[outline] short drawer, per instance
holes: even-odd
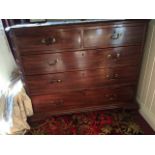
[[[112,103],[127,102],[133,101],[134,93],[134,88],[132,87],[121,87],[113,88],[103,88],[91,90],[87,90],[75,91],[71,92],[57,93],[49,95],[33,96],[31,96],[31,97],[33,104],[34,112],[51,112],[67,110],[74,109],[90,107],[90,108],[96,106],[103,106]]]
[[[121,47],[102,50],[89,50],[85,51],[67,52],[51,54],[35,55],[27,56],[23,56],[22,58],[23,66],[26,75],[43,74],[49,73],[53,73],[69,71],[80,70],[98,68],[113,67],[125,65],[129,65],[134,64],[134,65],[139,64],[140,56],[140,46],[136,47],[132,46],[133,47]]]
[[[16,38],[16,43],[19,49],[20,49],[21,55],[33,54],[37,54],[39,50],[40,51],[45,50],[50,50],[54,52],[65,49],[77,49],[81,47],[81,31],[77,29],[72,29],[68,30],[64,29],[53,29],[50,27],[45,27],[41,28],[41,27],[39,28],[33,28],[21,29],[17,30],[15,34]]]
[[[117,85],[121,83],[121,84],[132,83],[132,84],[137,82],[138,71],[137,67],[133,66],[134,67],[127,66],[129,67],[118,67],[101,69],[89,70],[77,71],[52,74],[31,76],[26,76],[27,84],[28,84],[29,92],[32,95],[39,95],[53,93],[57,92],[61,92],[85,89],[94,88],[98,88],[109,85]]]
[[[118,27],[100,28],[95,28],[85,29],[84,32],[84,47],[88,48],[91,47],[95,47],[102,48],[119,46],[136,45],[140,45],[142,42],[144,38],[145,30],[145,25],[140,25],[142,26],[122,27]]]

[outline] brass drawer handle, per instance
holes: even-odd
[[[51,80],[50,82],[51,84],[56,83],[61,83],[63,81],[59,79],[57,80],[53,79],[55,80]]]
[[[114,78],[118,78],[119,76],[120,75],[116,73],[115,75],[114,73]]]
[[[107,56],[108,59],[112,59],[116,60],[119,59],[121,54],[119,53],[117,53],[116,56],[111,56],[113,55],[109,54]]]
[[[115,94],[109,94],[111,95],[108,94],[106,95],[105,95],[107,99],[111,101],[116,99],[117,97],[117,95]]]
[[[110,75],[108,73],[106,76],[107,79],[110,79]]]
[[[64,100],[59,100],[55,101],[53,101],[50,103],[56,106],[59,106],[64,105]]]
[[[41,43],[47,45],[51,45],[56,42],[56,39],[53,37],[47,37],[49,38],[45,38],[41,39]]]
[[[122,34],[120,33],[116,33],[118,32],[114,31],[111,37],[111,39],[115,40],[119,39]]]
[[[108,54],[107,57],[109,59],[113,56],[110,54]]]
[[[52,43],[55,43],[56,41],[56,39],[54,37],[52,40]]]
[[[56,65],[58,61],[58,59],[55,60],[47,63],[51,66]]]
[[[59,79],[58,81],[57,79],[57,83],[61,83],[63,81]]]
[[[115,73],[115,74],[110,76],[108,73],[106,76],[107,79],[112,80],[117,79],[119,76],[119,74]]]
[[[118,61],[120,58],[120,53],[117,53],[115,58],[114,61]]]
[[[120,58],[120,53],[117,53],[116,56],[118,58]]]

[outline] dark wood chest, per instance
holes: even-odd
[[[136,106],[135,98],[140,66],[148,21],[146,20],[126,20],[124,21],[114,21],[83,24],[48,26],[17,28],[11,29],[10,34],[11,40],[12,42],[16,60],[21,69],[26,89],[33,103],[34,113],[34,118],[40,119],[50,115],[67,113],[84,111],[102,109],[122,107],[126,108]]]

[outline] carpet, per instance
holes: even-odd
[[[143,131],[134,119],[134,113],[131,111],[125,111],[117,110],[109,111],[111,110],[107,111],[97,111],[91,112],[81,113],[66,115],[57,116],[53,116],[45,120],[41,123],[31,128],[31,130],[26,134],[31,135],[140,135],[145,133]]]

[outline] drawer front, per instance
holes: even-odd
[[[127,83],[136,83],[138,72],[137,67],[120,67],[116,68],[110,68],[90,70],[86,70],[73,72],[67,72],[63,73],[51,74],[35,76],[27,76],[26,78],[29,89],[29,93],[32,95],[37,95],[53,93],[58,92],[63,92],[72,90],[78,90],[88,88],[86,89],[93,88],[97,88],[102,87],[106,85],[113,84],[113,85]]]
[[[51,54],[37,55],[27,56],[23,56],[22,58],[23,66],[26,75],[40,74],[53,73],[68,71],[78,70],[98,68],[113,67],[123,65],[129,65],[133,64],[135,65],[139,63],[140,55],[140,47],[117,47],[119,48],[115,48],[103,50],[90,50],[86,51],[68,52]]]
[[[60,29],[54,30],[49,27],[45,28],[33,28],[21,30],[17,30],[20,32],[16,32],[16,39],[19,49],[21,49],[21,53],[22,55],[27,54],[31,54],[31,50],[35,50],[36,51],[32,54],[36,53],[41,50],[51,50],[55,52],[57,52],[57,50],[68,49],[77,49],[81,47],[81,31],[79,30],[68,30]]]
[[[102,106],[108,104],[117,102],[119,105],[119,102],[129,102],[133,100],[134,95],[134,91],[133,87],[122,87],[120,88],[105,88],[93,90],[85,90],[70,92],[59,93],[48,95],[37,96],[33,96],[31,97],[33,104],[34,112],[46,112],[51,111],[51,112],[67,110],[74,109],[90,107],[97,106]]]
[[[131,27],[125,27],[107,28],[92,28],[84,30],[84,47],[88,48],[91,47],[95,47],[104,48],[109,47],[122,46],[133,45],[137,45],[141,44],[144,38],[145,26],[141,25],[143,26]]]

